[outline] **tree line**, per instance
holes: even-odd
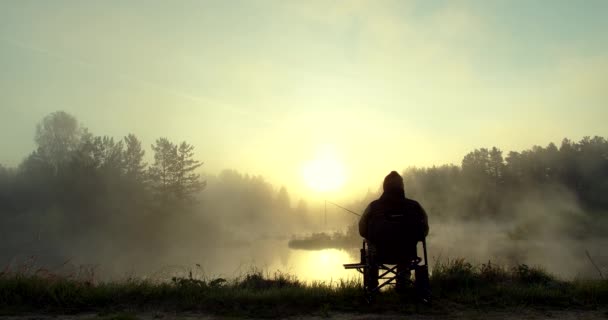
[[[203,164],[194,158],[193,146],[185,142],[175,144],[164,138],[158,138],[151,147],[154,153],[154,162],[149,166],[144,160],[145,153],[139,140],[135,135],[129,134],[119,141],[107,136],[94,136],[85,128],[80,126],[74,117],[60,110],[45,117],[36,127],[35,140],[37,147],[21,164],[15,173],[18,180],[20,176],[37,177],[36,181],[46,180],[51,183],[77,176],[89,178],[109,178],[123,183],[132,189],[151,190],[154,198],[163,204],[170,202],[189,200],[204,187],[204,182],[200,181],[200,176],[193,171]],[[69,187],[69,184],[62,184],[61,188]],[[89,180],[88,184],[95,184]],[[111,184],[110,180],[105,182]]]
[[[585,137],[577,142],[565,138],[559,147],[552,142],[545,147],[537,146],[520,152],[512,151],[505,156],[501,150],[495,147],[477,149],[465,155],[460,166],[453,165],[435,166],[428,168],[408,168],[403,172],[407,195],[420,200],[427,208],[428,213],[436,218],[509,220],[522,214],[537,215],[546,210],[556,220],[560,219],[560,211],[573,214],[582,213],[576,222],[592,225],[597,218],[606,218],[608,209],[608,141],[604,137]]]
[[[128,254],[136,257],[128,261],[155,261],[149,255],[137,258],[138,254],[153,252],[155,257],[171,254],[174,248],[191,248],[192,253],[201,253],[200,243],[234,243],[253,238],[255,232],[284,232],[296,223],[305,224],[307,212],[306,202],[302,201],[293,209],[286,187],[277,190],[260,176],[243,175],[233,170],[226,170],[216,176],[208,174],[203,180],[199,174],[202,163],[197,157],[194,146],[186,142],[175,143],[166,138],[157,138],[150,147],[152,154],[148,157],[141,141],[132,133],[120,139],[92,134],[69,113],[58,111],[45,116],[35,128],[35,149],[15,168],[0,167],[0,261],[10,259],[16,254],[41,252],[47,255],[70,257],[89,255],[92,261],[104,261],[99,252],[113,252],[114,258]],[[243,230],[247,231],[249,238],[239,237]]]

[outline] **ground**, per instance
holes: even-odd
[[[608,309],[598,310],[555,310],[547,309],[543,310],[533,309],[518,309],[514,310],[492,311],[485,311],[469,310],[437,315],[414,314],[408,315],[386,314],[363,314],[341,313],[332,313],[321,315],[302,315],[289,317],[286,319],[301,320],[311,320],[316,319],[320,320],[331,319],[341,320],[350,319],[356,320],[379,319],[384,320],[397,319],[418,320],[453,319],[480,319],[497,320],[501,319],[510,320],[520,319],[533,320],[555,319],[574,320],[593,320],[608,319]],[[124,313],[103,315],[92,313],[69,315],[54,315],[30,313],[20,315],[0,316],[0,319],[11,320],[57,320],[61,319],[70,320],[184,320],[241,319],[239,318],[225,317],[191,313]]]

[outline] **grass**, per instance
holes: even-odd
[[[608,306],[608,280],[578,280],[566,281],[558,279],[539,267],[533,267],[523,264],[509,269],[490,263],[474,266],[460,258],[446,263],[436,265],[433,270],[431,280],[434,296],[464,305],[472,305],[478,307],[538,306],[561,307],[565,308],[574,307],[594,307]]]
[[[70,276],[60,276],[38,271],[14,272],[6,271],[0,274],[0,309],[3,313],[36,311],[41,312],[95,312],[108,313],[136,311],[191,311],[225,315],[254,315],[258,317],[298,314],[311,314],[325,315],[331,312],[391,312],[410,313],[415,311],[413,293],[400,296],[392,290],[383,291],[372,305],[365,304],[359,282],[354,280],[329,283],[303,283],[293,276],[278,272],[273,275],[267,275],[254,270],[236,279],[205,279],[192,277],[178,278],[163,282],[138,279],[133,279],[116,282],[101,282]],[[512,268],[506,268],[490,263],[474,266],[461,259],[435,265],[432,271],[431,284],[435,301],[433,308],[425,308],[422,312],[441,312],[451,308],[496,308],[518,306],[569,308],[592,308],[608,306],[608,280],[586,280],[564,281],[557,279],[541,269],[522,265]]]

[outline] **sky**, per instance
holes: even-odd
[[[588,135],[608,136],[608,0],[461,1],[312,1],[187,1],[50,1],[0,0],[0,165],[15,166],[34,149],[34,126],[47,114],[61,109],[73,115],[94,134],[121,137],[134,132],[147,147],[159,137],[192,143],[206,173],[215,174],[226,168],[263,176],[274,184],[311,197],[338,199],[377,188],[388,171],[414,166],[459,164],[465,154],[476,148],[496,146],[507,152],[560,141],[565,137],[577,140]],[[341,172],[344,185],[334,192],[312,190],[304,174],[313,162],[326,158]]]

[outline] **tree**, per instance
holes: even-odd
[[[205,182],[200,182],[200,175],[195,173],[194,171],[204,164],[197,160],[194,160],[194,146],[187,144],[184,140],[177,149],[177,157],[175,174],[176,180],[175,188],[178,199],[189,199],[197,192],[201,190],[205,187]]]
[[[204,188],[205,184],[199,180],[200,176],[194,172],[198,168],[203,164],[199,161],[194,159],[193,146],[183,142],[178,146],[172,143],[167,138],[158,138],[152,148],[154,155],[154,163],[148,170],[158,197],[164,203],[175,200],[191,200],[195,193]]]
[[[170,192],[171,186],[175,184],[174,174],[177,158],[177,151],[175,145],[165,138],[159,138],[154,145],[151,146],[154,153],[154,163],[149,169],[149,175],[153,182],[154,189],[160,198],[166,201]]]
[[[0,215],[4,213],[4,211],[8,208],[10,203],[12,199],[10,198],[11,188],[13,184],[13,177],[14,175],[12,170],[6,168],[0,164]]]
[[[106,171],[106,173],[113,172],[114,175],[122,175],[124,168],[123,152],[124,146],[123,141],[115,142],[112,137],[104,136],[94,136],[85,129],[84,129],[80,139],[79,147],[71,154],[70,163],[73,169],[83,169],[88,172],[100,170]]]
[[[72,154],[79,146],[82,130],[75,117],[63,111],[57,111],[46,116],[36,127],[35,140],[38,147],[37,152],[38,156],[51,165],[56,172],[62,164],[66,163]]]
[[[505,166],[504,161],[501,150],[493,146],[489,153],[489,176],[493,179],[496,186],[501,185],[504,181],[504,172]]]
[[[101,168],[107,171],[112,171],[116,174],[120,175],[122,173],[124,165],[123,158],[123,142],[121,141],[115,142],[113,138],[106,136],[101,137],[96,137],[97,143],[99,146],[99,153]]]
[[[283,213],[289,210],[290,210],[291,206],[289,195],[286,188],[282,186],[279,191],[277,195],[276,202],[276,208],[282,211],[281,213]]]
[[[126,176],[136,181],[140,182],[144,181],[145,177],[145,169],[147,165],[143,160],[145,153],[141,146],[141,143],[134,134],[130,134],[123,138],[126,147],[123,153],[124,168]]]
[[[485,148],[480,148],[482,149],[477,149],[471,152],[464,157],[462,161],[462,172],[478,185],[484,185],[489,175],[490,167],[490,155],[489,150]]]

